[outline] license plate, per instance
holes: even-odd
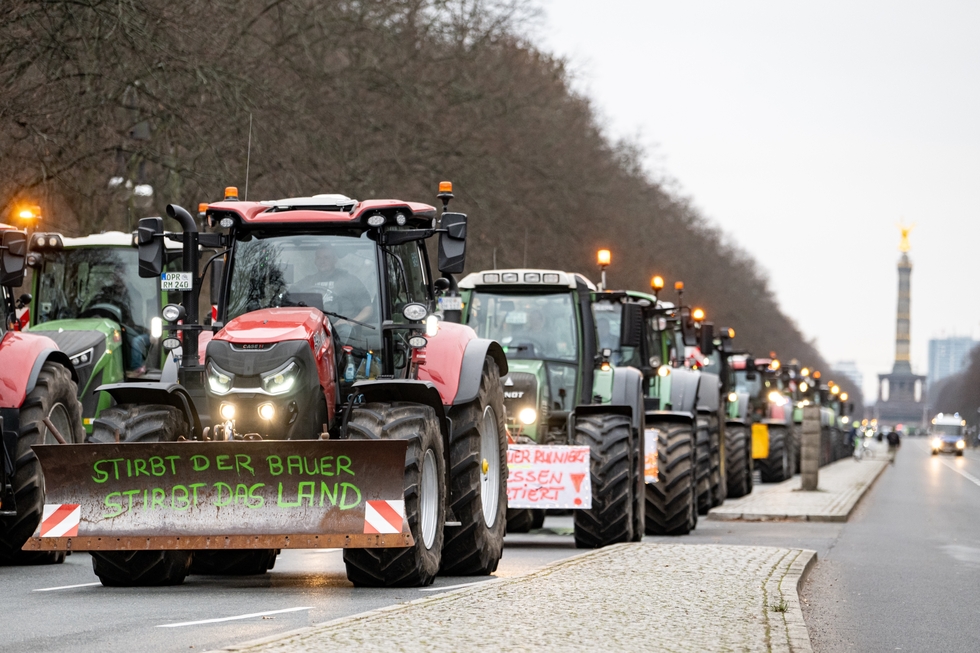
[[[166,272],[161,274],[161,291],[188,291],[192,290],[193,281],[191,272]]]

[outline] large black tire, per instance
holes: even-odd
[[[134,551],[92,552],[93,571],[99,578],[104,587],[133,587],[166,586],[182,584],[189,570],[192,558],[192,551],[176,550],[169,551],[156,550],[152,551]]]
[[[777,425],[769,425],[769,454],[767,458],[755,461],[760,469],[760,476],[763,483],[781,482],[791,478],[792,467],[791,462],[793,458],[791,435],[786,427]]]
[[[631,445],[631,426],[629,417],[616,414],[581,415],[575,419],[575,444],[590,446],[590,473],[592,496],[592,508],[574,510],[574,537],[577,548],[596,548],[632,540],[634,481]]]
[[[502,555],[504,537],[507,525],[507,442],[503,394],[498,367],[493,358],[488,356],[484,362],[478,397],[466,405],[452,408],[449,413],[453,428],[450,443],[450,509],[461,526],[447,527],[443,549],[441,574],[446,575],[489,575],[495,571]]]
[[[234,576],[257,575],[263,574],[274,567],[278,551],[274,549],[264,549],[244,550],[236,549],[234,550],[198,550],[194,552],[189,573],[204,575],[225,575]]]
[[[532,509],[508,509],[506,513],[507,524],[506,529],[507,533],[527,533],[532,529],[534,518]]]
[[[16,516],[0,519],[0,565],[17,564],[56,564],[65,561],[65,552],[44,552],[22,551],[21,547],[32,536],[40,521],[44,504],[44,488],[41,466],[30,446],[37,444],[57,444],[56,440],[39,420],[48,416],[68,443],[81,443],[84,437],[80,404],[77,399],[77,387],[68,369],[49,360],[42,365],[35,387],[26,397],[20,410],[18,437],[14,450],[9,452],[13,466],[13,473],[10,480],[16,503]]]
[[[706,515],[713,505],[711,469],[711,437],[707,420],[699,417],[695,434],[695,455],[696,465],[695,470],[697,505],[697,510],[700,515]]]
[[[728,497],[737,498],[747,495],[751,492],[751,471],[746,459],[750,459],[748,448],[748,434],[745,426],[732,424],[727,424],[725,429],[726,437],[726,461],[727,493]]]
[[[506,515],[507,525],[506,529],[507,533],[528,533],[529,531],[542,528],[547,513],[542,509],[507,509]]]
[[[721,439],[720,423],[717,415],[711,415],[708,419],[711,458],[710,467],[711,506],[714,507],[722,504],[727,495],[726,486],[726,480],[722,478],[721,469]]]
[[[641,542],[645,532],[645,485],[645,463],[644,459],[645,451],[644,443],[645,431],[643,427],[633,432],[632,465],[635,477],[633,489],[633,522],[632,527],[633,531],[632,542]]]
[[[389,404],[371,403],[359,406],[352,411],[348,426],[349,436],[356,439],[387,440],[396,439],[408,441],[404,473],[405,514],[415,542],[414,546],[404,548],[344,549],[344,558],[348,578],[355,586],[374,587],[415,587],[430,585],[440,569],[445,528],[446,480],[444,445],[437,416],[431,407],[414,403],[394,402]],[[431,519],[430,528],[423,537],[423,505]]]
[[[697,515],[694,476],[694,437],[690,423],[658,423],[647,426],[658,431],[658,482],[645,485],[645,533],[651,535],[687,535],[697,526]]]
[[[193,555],[192,551],[161,550],[157,551],[91,551],[93,570],[105,587],[165,586],[182,584],[191,566]],[[93,431],[87,441],[94,443],[115,443],[118,437],[120,442],[165,442],[176,441],[178,437],[189,435],[188,423],[183,413],[175,407],[164,405],[147,405],[121,404],[102,411],[93,423]]]

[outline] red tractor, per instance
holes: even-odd
[[[452,195],[450,184],[440,185],[443,213],[426,204],[393,200],[358,201],[336,194],[262,202],[225,201],[209,205],[206,220],[219,232],[199,233],[194,219],[182,207],[168,206],[168,214],[182,225],[182,233],[166,234],[184,243],[183,272],[162,272],[164,289],[184,291],[182,303],[163,308],[171,335],[161,345],[173,354],[158,383],[127,383],[101,387],[118,403],[97,418],[90,443],[79,449],[95,470],[93,482],[63,454],[45,462],[68,484],[62,500],[95,504],[70,548],[92,549],[95,572],[106,585],[175,584],[188,573],[264,573],[280,548],[343,547],[349,580],[359,586],[414,586],[430,584],[437,573],[464,575],[493,573],[501,556],[506,522],[507,443],[500,376],[507,371],[507,360],[497,342],[478,338],[472,328],[438,319],[436,290],[456,293],[455,275],[463,270],[467,217],[446,209]],[[138,235],[142,275],[161,276],[164,232],[160,218],[141,219]],[[197,317],[201,277],[200,251],[217,249],[204,266],[214,265],[216,320],[205,328]],[[438,234],[440,279],[433,279],[424,240]],[[69,546],[68,538],[35,538],[31,547]],[[120,462],[105,475],[110,460],[126,460],[125,474]],[[174,460],[173,466],[149,464],[153,460]]]
[[[47,337],[20,332],[13,290],[23,283],[27,245],[25,234],[6,225],[0,225],[0,284],[2,288],[0,335],[0,421],[2,432],[0,453],[0,564],[38,564],[63,562],[65,551],[23,551],[22,546],[35,532],[45,512],[45,493],[40,464],[32,450],[32,445],[64,442],[81,443],[84,437],[80,404],[77,399],[77,377],[70,359]]]

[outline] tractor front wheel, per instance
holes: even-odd
[[[750,467],[747,462],[750,458],[748,450],[748,437],[746,428],[740,425],[730,424],[725,428],[726,440],[726,468],[728,497],[737,498],[750,494],[752,481]]]
[[[632,513],[635,477],[631,463],[631,426],[629,417],[616,414],[576,416],[575,423],[575,444],[590,446],[590,475],[592,495],[592,508],[574,511],[574,540],[577,548],[596,548],[632,540],[633,517]]]
[[[30,446],[38,444],[58,444],[56,440],[40,420],[47,417],[68,443],[80,443],[84,437],[81,414],[81,406],[77,399],[77,387],[68,369],[49,360],[43,364],[34,388],[26,397],[20,410],[18,435],[15,447],[9,453],[14,468],[10,481],[16,502],[16,513],[14,517],[0,519],[0,564],[56,564],[65,561],[65,552],[44,552],[22,551],[21,547],[32,535],[40,522],[44,505],[44,488],[41,465]]]
[[[415,542],[413,546],[404,548],[343,549],[348,578],[355,586],[372,587],[415,587],[430,585],[440,569],[444,536],[446,499],[446,474],[443,442],[436,413],[430,406],[401,402],[388,403],[371,403],[360,405],[352,411],[348,424],[348,433],[352,439],[385,440],[399,439],[408,441],[404,472],[404,501],[405,515]]]
[[[189,571],[193,556],[191,551],[181,550],[161,550],[157,551],[91,551],[93,570],[105,587],[165,586],[182,584]],[[99,417],[94,420],[92,433],[86,441],[94,443],[137,442],[165,442],[176,441],[178,437],[189,435],[188,423],[183,413],[175,407],[166,405],[147,405],[121,404],[102,411]]]
[[[793,458],[791,434],[784,426],[769,425],[769,457],[757,461],[760,471],[761,481],[766,482],[782,482],[792,477],[792,463]]]
[[[450,509],[461,525],[448,527],[443,548],[441,573],[448,575],[488,575],[494,572],[502,555],[504,535],[507,527],[507,444],[502,387],[498,368],[494,358],[487,356],[484,363],[478,396],[472,402],[450,409],[449,416],[453,426],[449,447],[450,479]]]
[[[646,484],[645,501],[646,533],[652,535],[687,535],[697,526],[697,515],[695,481],[694,438],[690,424],[678,423],[659,423],[648,427],[648,437],[657,436],[658,468],[658,483]]]

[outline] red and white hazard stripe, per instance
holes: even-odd
[[[80,520],[80,504],[45,504],[40,528],[40,537],[77,537]]]
[[[364,534],[395,534],[403,532],[403,523],[405,519],[404,500],[380,500],[378,501],[367,501],[365,512]]]

